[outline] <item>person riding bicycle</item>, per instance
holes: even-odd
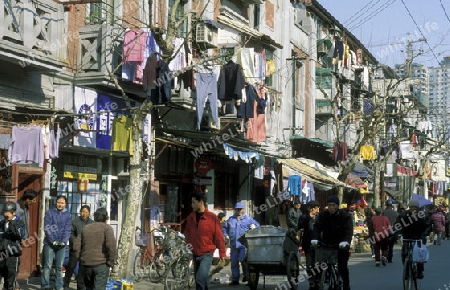
[[[419,209],[419,201],[415,199],[411,199],[409,203],[409,208],[403,213],[398,216],[397,222],[396,229],[399,228],[398,224],[401,225],[401,231],[403,239],[421,240],[423,244],[426,244],[426,237],[430,230],[431,224],[429,218],[425,212]],[[423,279],[424,263],[417,263],[417,272],[418,270],[417,279]],[[404,263],[407,254],[406,250],[405,243],[403,243],[402,248],[402,263]]]
[[[338,270],[343,282],[343,290],[350,290],[350,285],[348,265],[349,256],[349,248],[353,234],[353,223],[352,216],[344,210],[339,210],[339,198],[334,195],[328,198],[327,202],[328,210],[320,212],[314,225],[311,243],[312,246],[318,246],[319,241],[328,246],[334,246],[339,248],[338,255]]]

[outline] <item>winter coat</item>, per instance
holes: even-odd
[[[434,231],[440,232],[444,232],[445,230],[445,226],[446,222],[445,220],[445,216],[441,211],[437,211],[431,215],[431,219],[433,226]]]
[[[426,243],[426,237],[430,231],[431,225],[429,217],[424,211],[419,211],[412,213],[409,209],[399,215],[397,219],[397,224],[395,225],[395,229],[401,228],[400,229],[403,239],[420,239]]]
[[[55,241],[59,241],[63,242],[67,244],[69,240],[71,232],[72,222],[71,216],[68,210],[65,208],[61,211],[57,210],[57,208],[50,208],[46,213],[44,219],[44,231],[45,233],[44,244],[51,244]]]
[[[328,211],[324,211],[320,212],[316,222],[315,222],[314,226],[312,239],[319,240],[325,244],[331,246],[337,246],[341,242],[345,241],[350,244],[352,240],[353,234],[353,220],[351,215],[347,212],[343,210],[340,210],[333,214]]]
[[[250,225],[253,224],[257,227],[261,225],[251,217],[244,213],[239,220],[236,215],[231,216],[225,223],[223,230],[223,235],[230,238],[230,248],[241,248],[246,246],[241,244],[238,240],[238,238],[250,229]]]
[[[89,224],[94,223],[94,221],[88,217],[86,220],[84,220],[79,216],[72,220],[71,234],[70,235],[69,242],[70,248],[72,251],[74,250],[73,245],[75,241],[76,238],[81,235],[81,233],[84,227]]]
[[[0,252],[6,252],[6,257],[12,256],[17,257],[22,255],[21,241],[25,233],[24,229],[25,225],[23,221],[17,216],[16,216],[8,223],[8,227],[6,229],[5,225],[7,221],[5,220],[0,220]]]
[[[217,247],[219,250],[219,255],[222,259],[226,256],[225,241],[217,215],[205,209],[205,211],[197,223],[197,212],[192,212],[186,219],[185,231],[184,234],[186,239],[186,243],[192,247],[192,252],[195,257],[201,256],[208,253],[213,254]]]
[[[298,229],[304,229],[302,239],[302,248],[305,252],[309,250],[311,246],[311,242],[313,231],[314,225],[317,219],[318,215],[316,215],[313,217],[311,217],[308,212],[307,214],[302,215],[299,219],[298,224]]]
[[[377,215],[372,218],[372,223],[374,239],[378,241],[388,238],[389,234],[389,231],[391,224],[389,220],[386,216],[378,215]]]
[[[299,208],[297,211],[294,207],[292,207],[288,210],[287,215],[287,226],[290,228],[297,230],[299,218],[302,216],[302,212]]]

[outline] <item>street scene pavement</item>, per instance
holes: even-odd
[[[375,267],[375,262],[370,253],[352,253],[349,263],[351,290],[398,290],[403,289],[402,282],[402,266],[400,254],[400,243],[395,246],[393,262],[384,266]],[[425,264],[424,279],[420,281],[420,289],[425,290],[446,290],[450,289],[450,277],[448,274],[448,263],[450,256],[450,240],[444,240],[441,245],[427,245],[430,255],[429,262]],[[260,275],[258,289],[270,289],[274,290],[289,289],[289,285],[285,275]],[[231,276],[230,266],[226,265],[219,272],[212,275],[209,285],[209,289],[249,289],[245,282],[237,286],[231,286],[227,284],[221,284],[219,280]],[[164,285],[151,283],[147,279],[134,283],[134,290],[164,289]],[[19,281],[20,289],[40,289],[40,277]],[[305,276],[305,281],[300,282],[297,289],[308,289],[308,285],[305,271],[302,269],[299,274]],[[76,283],[71,283],[70,288],[76,290]]]

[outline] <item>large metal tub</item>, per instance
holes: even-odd
[[[250,264],[283,264],[283,242],[287,233],[287,229],[281,227],[277,227],[269,225],[265,225],[256,228],[245,233],[241,238],[245,239],[244,243],[245,243],[248,249],[247,256],[247,262]]]

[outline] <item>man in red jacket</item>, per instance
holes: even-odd
[[[204,290],[208,289],[207,285],[207,281],[213,258],[213,254],[216,248],[218,248],[221,261],[226,257],[225,241],[219,221],[216,215],[208,210],[206,206],[207,200],[205,193],[197,192],[191,196],[191,204],[193,211],[186,219],[185,232],[184,232],[187,244],[191,247],[195,262],[194,270],[196,283],[196,290]]]

